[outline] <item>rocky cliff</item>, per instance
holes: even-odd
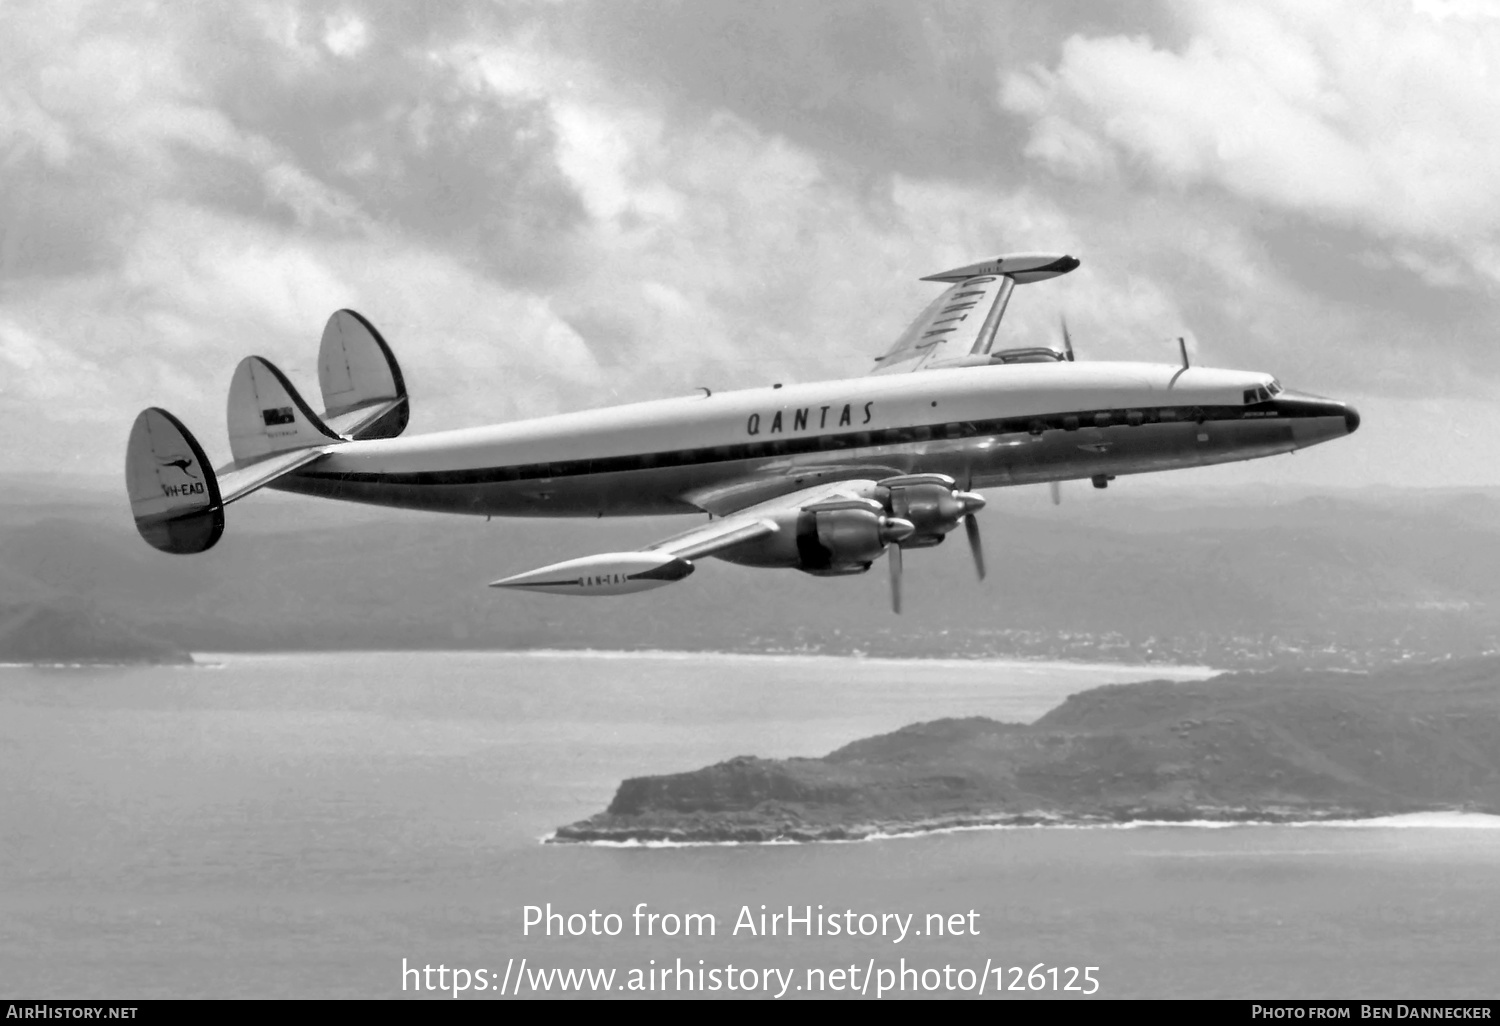
[[[557,830],[556,841],[627,840],[720,841],[827,840],[978,825],[1176,820],[1300,820],[1367,817],[1452,807],[1500,814],[1500,657],[1403,667],[1371,674],[1287,672],[1227,675],[1195,683],[1157,681],[1105,687],[1075,695],[1031,725],[1009,724],[977,717],[920,723],[850,744],[823,757],[776,760],[741,757],[691,772],[625,780],[605,812]]]

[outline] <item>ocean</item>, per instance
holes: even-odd
[[[1499,988],[1500,836],[1496,818],[1438,814],[1359,824],[991,829],[836,844],[666,847],[543,845],[550,830],[603,809],[623,777],[691,769],[737,755],[817,756],[858,738],[934,717],[978,715],[1028,722],[1080,689],[1153,677],[1204,678],[1207,668],[650,653],[434,653],[203,655],[195,668],[0,668],[0,996],[27,998],[278,997],[432,997],[503,1001],[514,994],[803,997],[1085,997],[1492,997]]]

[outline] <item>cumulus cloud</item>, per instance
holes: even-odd
[[[1038,64],[1003,75],[1000,97],[1005,108],[1034,120],[1027,155],[1069,174],[1097,178],[1121,173],[1120,164],[1176,187],[1213,186],[1252,202],[1356,227],[1386,239],[1442,240],[1466,258],[1471,271],[1491,277],[1484,257],[1500,222],[1500,195],[1492,186],[1500,172],[1500,90],[1494,86],[1494,54],[1500,51],[1500,19],[1491,11],[1394,3],[1215,3],[1181,4],[1185,41],[1173,47],[1141,35],[1070,36],[1055,67]],[[1428,279],[1439,286],[1460,284],[1451,266]]]
[[[1265,367],[1331,391],[1492,388],[1500,362],[1471,340],[1496,311],[1482,284],[1500,277],[1490,197],[1493,89],[1481,89],[1493,24],[1459,3],[1345,16],[1281,3],[1213,6],[851,3],[404,3],[351,0],[162,6],[69,1],[11,4],[0,94],[0,404],[19,424],[3,465],[19,470],[40,451],[113,475],[128,422],[140,405],[169,405],[218,453],[223,390],[239,357],[261,352],[314,392],[316,337],[329,311],[349,304],[372,318],[393,342],[414,395],[414,431],[453,427],[688,391],[861,374],[934,291],[917,276],[1002,251],[1062,250],[1084,258],[1080,272],[1018,293],[1003,328],[1011,345],[1055,340],[1062,310],[1087,357],[1173,359],[1173,335],[1187,335],[1209,362]],[[1461,357],[1414,379],[1435,350]]]

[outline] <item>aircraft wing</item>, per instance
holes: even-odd
[[[647,590],[680,580],[695,570],[692,561],[781,530],[778,520],[803,507],[834,498],[864,498],[876,482],[857,480],[809,487],[749,506],[632,552],[603,553],[562,562],[495,581],[490,586],[583,595],[615,595]]]
[[[950,283],[950,287],[928,306],[883,355],[876,358],[873,375],[949,367],[986,364],[1014,286],[1066,274],[1080,264],[1074,257],[1056,254],[1017,254],[1000,256],[925,277],[921,280]]]
[[[920,370],[987,350],[986,342],[992,340],[1010,290],[1009,280],[996,276],[978,278],[951,286],[929,305],[903,333],[885,354],[877,358],[872,375]]]

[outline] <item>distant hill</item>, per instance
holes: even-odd
[[[557,830],[558,841],[751,841],[845,839],[973,825],[1205,820],[1298,821],[1454,809],[1500,814],[1500,657],[1478,660],[1396,668],[1370,675],[1297,672],[1229,675],[1192,683],[1160,681],[1102,687],[1073,696],[1031,726],[976,718],[924,722],[848,745],[820,759],[766,760],[745,756],[692,772],[625,780],[605,813]]]
[[[1361,666],[1420,656],[1475,655],[1500,648],[1500,502],[1492,492],[1378,493],[1286,497],[1258,490],[1215,496],[1136,497],[1119,481],[1108,493],[1077,487],[1059,509],[1027,490],[995,490],[983,518],[990,579],[976,583],[961,535],[936,549],[907,555],[905,615],[890,614],[884,560],[868,576],[834,579],[737,567],[710,559],[683,584],[622,598],[578,599],[499,592],[484,585],[505,574],[586,553],[631,548],[683,529],[691,518],[534,521],[413,514],[271,494],[233,505],[223,542],[201,557],[157,554],[136,536],[121,498],[38,493],[0,508],[0,592],[16,601],[81,597],[189,650],[526,647],[859,651],[880,655],[1012,655],[1129,661],[1198,662],[1221,666],[1310,665]]]
[[[192,663],[191,655],[180,647],[150,636],[135,625],[116,617],[79,604],[53,605],[42,603],[0,605],[0,663],[34,663],[53,664],[76,663]]]

